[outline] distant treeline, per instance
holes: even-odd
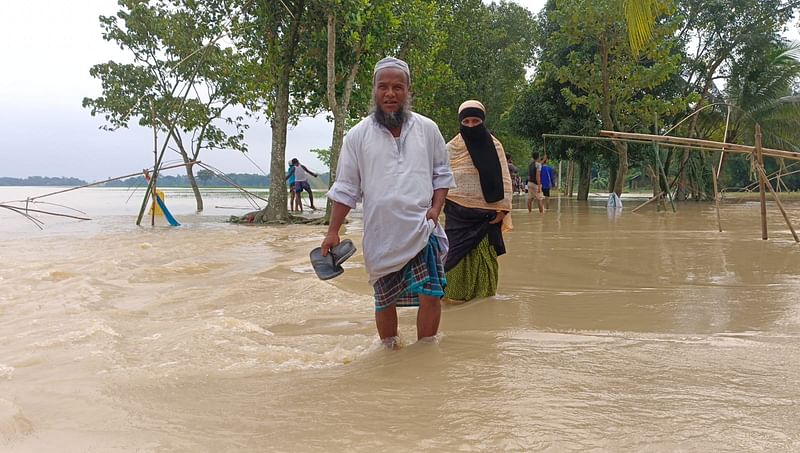
[[[268,188],[270,180],[268,176],[256,174],[244,174],[232,173],[225,176],[239,186],[255,188],[259,187]],[[195,177],[199,187],[231,187],[231,185],[219,176],[201,171]],[[157,185],[161,187],[191,187],[187,175],[158,175]],[[121,187],[142,186],[147,185],[143,176],[138,176],[121,180],[113,181],[104,184],[105,187]]]
[[[87,184],[87,182],[77,178],[67,177],[53,177],[31,176],[24,178],[0,177],[0,186],[78,186]]]
[[[77,178],[32,176],[24,178],[0,177],[0,186],[79,186],[88,184],[88,182]],[[267,188],[271,182],[269,176],[245,173],[232,173],[225,176],[238,186],[253,188]],[[201,171],[195,176],[199,187],[233,187],[226,180],[209,172]],[[157,182],[159,187],[191,187],[186,175],[160,175]],[[143,176],[139,176],[119,180],[111,181],[101,185],[105,187],[121,187],[144,186],[146,183]],[[318,178],[310,178],[309,181],[312,187],[320,189],[328,187],[329,174],[325,173]]]

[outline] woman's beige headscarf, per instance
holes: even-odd
[[[511,179],[505,154],[502,144],[493,135],[492,137],[500,163],[503,181],[504,193],[504,199],[491,203],[486,203],[481,188],[478,170],[474,165],[460,132],[447,145],[451,166],[455,179],[456,187],[449,190],[447,199],[460,205],[469,208],[507,211],[508,213],[504,218],[502,224],[502,231],[507,232],[513,228],[510,212],[512,208],[512,199],[513,195]],[[483,104],[475,100],[470,100],[461,104],[459,112],[468,107],[478,108],[485,112]]]

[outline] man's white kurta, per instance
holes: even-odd
[[[437,125],[426,117],[413,112],[402,128],[400,137],[396,138],[370,116],[361,121],[345,135],[336,174],[336,180],[327,195],[331,199],[355,209],[357,202],[362,202],[364,227],[363,246],[365,265],[371,285],[386,275],[401,269],[425,247],[436,224],[425,217],[430,207],[434,189],[455,187],[445,143]]]

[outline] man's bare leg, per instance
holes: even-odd
[[[316,210],[314,203],[314,201],[313,192],[309,189],[305,190],[308,192],[310,201],[310,206],[312,210]]]
[[[441,316],[441,305],[440,298],[435,296],[421,295],[420,293],[419,297],[420,303],[417,318],[417,328],[418,340],[430,337],[434,337],[437,334]]]
[[[395,340],[397,336],[398,321],[397,314],[396,305],[392,304],[392,305],[381,310],[375,312],[376,325],[381,341],[389,347],[393,348]]]
[[[529,197],[527,200],[527,208],[529,213],[532,212],[532,199]]]

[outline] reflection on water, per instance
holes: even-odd
[[[604,198],[585,204],[555,199],[546,215],[514,210],[515,231],[507,237],[508,254],[500,258],[501,273],[498,297],[445,308],[439,344],[413,344],[415,311],[401,310],[401,335],[406,346],[398,352],[383,351],[376,340],[369,288],[360,253],[348,261],[345,275],[326,283],[314,278],[306,253],[322,239],[323,226],[247,227],[223,223],[230,211],[212,207],[200,216],[193,213],[193,199],[167,193],[167,201],[183,227],[136,228],[133,224],[140,200],[130,209],[125,190],[98,189],[72,195],[68,204],[83,209],[95,219],[90,222],[52,220],[43,231],[0,211],[0,408],[0,450],[23,451],[372,451],[389,448],[404,451],[565,451],[790,451],[800,449],[800,302],[799,251],[778,215],[770,217],[771,241],[761,241],[756,203],[725,204],[722,214],[724,233],[716,233],[716,216],[711,205],[679,204],[677,214],[643,210],[608,213]],[[210,194],[205,206],[230,206],[243,201],[227,194]],[[357,215],[346,233],[359,242],[361,227]],[[789,204],[790,216],[800,224],[800,204]],[[0,200],[15,199],[10,189],[0,188]]]

